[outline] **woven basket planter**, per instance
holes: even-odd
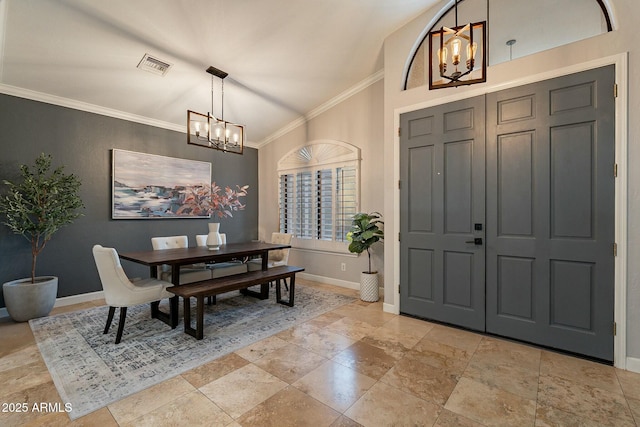
[[[379,297],[378,282],[378,276],[377,272],[369,273],[363,272],[361,273],[360,288],[360,300],[368,302],[374,302],[378,301]]]

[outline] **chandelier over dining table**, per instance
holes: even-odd
[[[229,74],[212,66],[205,71],[211,75],[211,111],[206,114],[200,113],[190,110],[187,111],[187,142],[190,144],[237,154],[243,154],[244,138],[244,126],[224,120],[224,80]],[[214,84],[214,77],[221,78],[221,118],[217,118],[213,116]]]

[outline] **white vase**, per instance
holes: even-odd
[[[209,250],[219,250],[221,243],[222,245],[222,240],[219,231],[220,223],[208,223],[209,232],[207,236],[206,245]]]
[[[377,272],[367,273],[369,272],[361,272],[360,296],[360,300],[368,302],[375,302],[379,300],[378,277]]]

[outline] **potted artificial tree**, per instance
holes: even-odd
[[[43,154],[36,158],[35,163],[31,168],[27,165],[20,165],[20,181],[15,182],[4,180],[4,184],[8,186],[8,192],[0,197],[0,213],[5,215],[4,222],[14,233],[22,235],[30,242],[32,258],[30,278],[14,280],[3,284],[3,292],[6,308],[13,320],[23,321],[48,315],[53,307],[57,296],[58,278],[54,276],[36,277],[35,273],[37,256],[40,254],[55,232],[63,226],[71,223],[82,214],[78,210],[84,207],[79,195],[80,180],[75,174],[65,174],[62,165],[51,172],[51,156]]]
[[[381,216],[377,211],[370,213],[358,213],[353,217],[351,228],[347,235],[347,239],[350,241],[349,248],[350,252],[360,254],[366,250],[368,255],[368,270],[361,273],[361,281],[360,296],[363,301],[373,302],[378,301],[378,278],[377,271],[372,271],[370,247],[374,244],[384,238],[383,231],[380,227],[383,223]]]

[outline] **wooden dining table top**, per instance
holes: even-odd
[[[244,242],[240,243],[231,243],[220,245],[219,250],[210,250],[206,247],[195,247],[140,251],[136,252],[128,252],[119,254],[119,258],[149,266],[155,266],[165,264],[171,265],[175,264],[179,265],[184,264],[207,262],[220,262],[235,258],[266,255],[269,251],[291,248],[289,244],[282,244],[259,242]]]

